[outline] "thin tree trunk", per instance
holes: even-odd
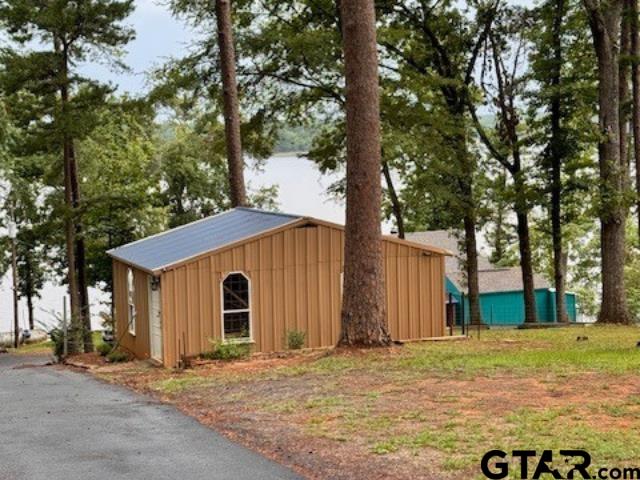
[[[562,111],[561,96],[559,89],[561,82],[562,54],[562,25],[565,9],[565,0],[556,0],[556,6],[553,24],[553,61],[551,75],[551,83],[554,92],[551,102],[551,127],[550,154],[552,183],[551,188],[551,219],[554,269],[554,283],[556,294],[556,322],[564,323],[568,322],[565,293],[566,271],[564,261],[561,209],[562,183],[561,177],[563,158],[563,138],[561,126]]]
[[[631,0],[631,44],[632,64],[631,69],[632,91],[632,120],[636,183],[636,204],[638,223],[638,243],[640,246],[640,68],[639,64],[640,60],[640,38],[639,17],[640,13],[638,5],[638,0]]]
[[[387,186],[387,191],[391,202],[392,210],[396,223],[399,239],[405,239],[405,230],[402,205],[399,199],[395,188],[388,164],[384,159],[382,162],[382,170]]]
[[[29,327],[32,332],[35,328],[34,317],[33,299],[32,295],[27,295],[27,301],[28,317]]]
[[[498,104],[502,113],[504,128],[503,134],[511,152],[513,163],[509,164],[504,157],[501,162],[512,176],[514,182],[516,218],[523,286],[525,323],[530,324],[537,323],[535,300],[534,283],[529,231],[528,218],[529,207],[527,203],[527,193],[520,153],[518,130],[518,118],[515,108],[515,98],[513,92],[513,78],[507,83],[507,74],[501,65],[499,49],[499,45],[494,38],[490,36],[492,45],[492,52],[498,86]]]
[[[381,162],[378,67],[374,0],[341,0],[341,11],[346,88],[346,127],[347,173],[344,283],[341,344],[370,346],[389,345],[390,337],[387,331],[381,229],[381,187],[380,174]]]
[[[465,263],[470,323],[477,326],[482,324],[480,300],[477,241],[476,234],[476,200],[474,196],[473,185],[475,170],[475,163],[469,152],[466,133],[466,120],[464,116],[464,102],[460,97],[448,102],[450,112],[458,124],[454,136],[454,141],[458,150],[457,157],[460,162],[458,183],[460,188],[459,192],[463,210],[464,239],[465,253]]]
[[[220,62],[223,92],[226,148],[227,153],[229,181],[232,207],[247,205],[244,177],[244,164],[242,156],[239,104],[236,74],[236,65],[234,41],[233,36],[230,0],[216,0],[215,6],[218,36],[218,44],[220,55]]]
[[[80,209],[80,189],[77,162],[73,141],[70,142],[70,159],[71,179],[73,208],[76,213],[74,217],[75,230],[74,243],[75,241],[76,259],[77,279],[78,285],[80,313],[82,318],[83,332],[83,343],[85,353],[94,351],[91,324],[90,302],[88,292],[88,284],[86,274],[86,263],[85,246],[82,221],[79,215]]]
[[[475,216],[471,214],[467,214],[464,218],[465,244],[467,285],[468,291],[470,322],[473,326],[482,324],[480,301],[478,265],[478,259],[476,233],[476,225]]]
[[[69,353],[76,353],[80,351],[83,327],[80,306],[80,301],[77,278],[77,268],[75,252],[75,233],[72,176],[72,140],[69,136],[65,127],[63,127],[63,160],[65,205],[67,210],[65,214],[65,235],[67,266],[67,276],[71,310],[71,327],[69,331]],[[61,74],[60,93],[62,118],[59,122],[64,123],[69,101],[68,82],[68,61],[65,49],[57,40],[54,45],[57,53],[62,55],[61,64],[62,69]]]
[[[631,54],[631,31],[630,4],[628,0],[624,0],[623,15],[622,15],[620,39],[620,59],[618,68],[619,82],[620,139],[620,158],[627,166],[624,168],[628,169],[629,157],[629,147],[628,142],[630,123],[629,106],[630,84],[630,69],[629,58]],[[625,180],[627,179],[627,175],[625,175]]]
[[[31,267],[32,261],[28,253],[25,257],[25,276],[24,280],[25,288],[25,294],[27,302],[28,318],[29,328],[32,332],[34,329],[34,322],[33,301],[33,297],[35,293],[33,283],[33,271]]]
[[[537,323],[537,315],[536,310],[534,278],[530,240],[530,236],[528,220],[528,210],[525,201],[524,194],[525,188],[524,184],[523,173],[520,169],[520,164],[519,153],[514,152],[514,162],[516,165],[516,170],[514,173],[514,181],[517,198],[515,207],[517,222],[517,230],[523,286],[525,323],[529,324],[533,324]]]
[[[626,207],[622,196],[626,183],[626,160],[620,157],[619,60],[618,42],[620,31],[622,4],[620,0],[609,2],[605,8],[593,0],[583,0],[589,17],[598,67],[598,82],[599,126],[601,134],[598,147],[600,178],[600,204],[602,277],[602,302],[597,321],[603,323],[631,323],[631,317],[626,300],[624,276]]]
[[[496,204],[495,208],[497,211],[497,216],[495,222],[495,231],[491,259],[491,263],[498,263],[502,261],[506,252],[505,251],[506,236],[505,227],[505,202],[501,199],[499,193],[496,197],[497,206]],[[506,173],[500,173],[497,180],[500,183],[503,190],[506,188]]]
[[[13,309],[14,331],[14,348],[19,348],[19,338],[20,334],[19,327],[18,280],[18,269],[17,260],[16,237],[14,236],[11,240],[11,250],[12,272],[12,285]],[[14,224],[14,228],[17,228],[15,220],[15,213],[14,200],[10,199],[10,209],[11,220]],[[13,235],[17,235],[16,231]]]

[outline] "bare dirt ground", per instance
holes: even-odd
[[[92,371],[101,378],[140,391],[177,406],[180,410],[231,438],[297,470],[309,478],[367,479],[456,479],[479,478],[479,460],[488,449],[499,448],[509,451],[515,448],[588,448],[597,466],[634,465],[640,458],[640,379],[637,368],[639,354],[621,342],[619,353],[612,352],[604,340],[614,342],[607,333],[599,344],[597,336],[589,347],[574,346],[572,338],[559,343],[538,332],[531,337],[500,338],[488,333],[482,341],[471,340],[463,345],[422,344],[375,351],[318,352],[278,358],[246,360],[229,363],[205,362],[183,372],[169,371],[140,362],[96,367]]]

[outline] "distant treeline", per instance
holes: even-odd
[[[275,146],[274,153],[307,152],[311,146],[313,137],[314,137],[318,129],[314,126],[294,126],[286,125],[279,131],[278,140]]]

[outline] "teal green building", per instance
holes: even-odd
[[[513,289],[497,290],[480,288],[480,303],[482,320],[486,325],[505,326],[514,326],[524,323],[524,297],[520,282],[514,282]],[[538,284],[535,293],[537,318],[539,323],[553,323],[557,321],[555,305],[556,299],[556,293],[554,289]],[[461,324],[464,317],[465,323],[469,324],[469,306],[466,291],[461,289],[447,274],[446,282],[447,302],[453,304],[448,308],[453,308],[456,324]],[[578,307],[575,293],[569,292],[565,294],[568,319],[575,323],[578,319]],[[500,273],[509,276],[516,274],[520,275],[520,268],[513,268],[506,271],[500,269]],[[479,276],[481,286],[484,282],[482,278],[487,272],[480,271]]]
[[[522,275],[520,267],[498,267],[491,264],[487,258],[480,256],[478,260],[479,276],[480,303],[482,320],[486,325],[503,326],[515,326],[524,323],[524,301]],[[469,322],[469,308],[465,277],[462,267],[462,261],[458,240],[453,233],[447,231],[412,232],[406,235],[407,240],[435,246],[449,250],[453,253],[445,262],[447,305],[452,311],[457,324]],[[553,323],[557,321],[555,305],[556,301],[556,292],[542,276],[534,274],[535,295],[537,316],[539,323]],[[579,305],[575,293],[569,292],[565,294],[568,318],[572,322],[579,321]]]

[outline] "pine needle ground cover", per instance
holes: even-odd
[[[482,478],[479,459],[490,449],[509,451],[516,449],[584,449],[590,453],[595,467],[640,466],[640,350],[636,345],[640,338],[640,327],[589,327],[540,330],[501,330],[481,332],[481,337],[464,341],[416,343],[380,350],[301,354],[280,358],[209,363],[178,373],[138,363],[100,368],[92,372],[100,377],[152,395],[175,406],[205,424],[313,478],[448,478],[455,479]],[[512,479],[520,472],[512,468]]]

